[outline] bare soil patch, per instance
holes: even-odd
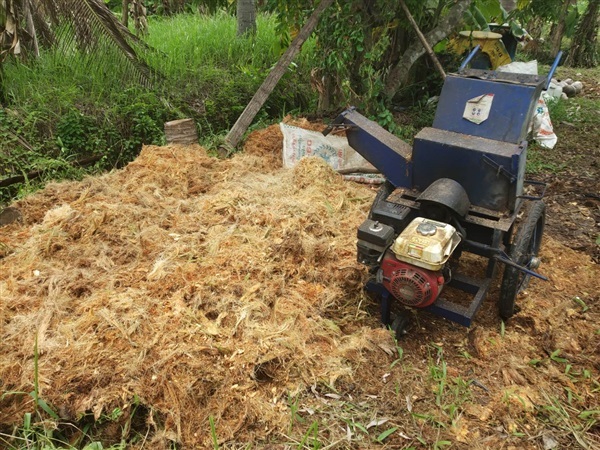
[[[556,74],[563,79],[570,78],[582,81],[584,85],[583,98],[596,101],[585,103],[583,109],[577,102],[569,100],[564,103],[569,117],[553,119],[553,125],[559,141],[554,149],[536,149],[534,157],[542,163],[541,171],[532,176],[547,183],[546,202],[548,207],[547,218],[547,233],[570,248],[583,252],[591,256],[596,263],[600,263],[600,139],[597,117],[600,113],[600,108],[597,101],[600,97],[600,81],[591,74],[561,67]]]

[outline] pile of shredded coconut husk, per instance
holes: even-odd
[[[168,448],[173,441],[185,448],[209,448],[212,444],[211,420],[220,444],[234,449],[243,444],[297,446],[308,436],[334,448],[370,448],[385,430],[391,431],[383,440],[394,448],[435,446],[437,442],[453,442],[457,448],[543,448],[549,441],[568,449],[583,440],[590,448],[597,443],[598,422],[577,421],[579,412],[598,410],[598,348],[600,272],[589,259],[547,238],[541,271],[550,277],[550,283],[533,282],[526,296],[520,299],[521,312],[502,326],[495,305],[497,289],[492,290],[470,329],[421,313],[411,334],[397,346],[389,333],[378,325],[377,305],[361,292],[367,275],[355,257],[356,228],[363,220],[375,193],[369,188],[344,181],[321,160],[306,158],[293,170],[279,169],[280,159],[263,157],[266,134],[249,139],[254,148],[225,161],[212,158],[201,147],[145,147],[138,158],[122,170],[77,182],[54,184],[18,203],[24,221],[0,229],[0,386],[3,392],[32,392],[38,362],[39,394],[65,423],[79,423],[85,414],[103,422],[118,407],[126,418],[142,411],[142,423],[131,424],[147,448]],[[7,393],[0,401],[0,426],[21,424],[25,413],[34,409],[30,396]],[[120,429],[103,437],[108,444],[122,441]],[[566,404],[567,393],[571,402],[564,413],[555,406]]]
[[[306,159],[294,170],[266,174],[262,159],[248,154],[224,161],[210,157],[199,147],[145,147],[138,159],[120,171],[74,183],[54,184],[20,204],[27,226],[3,230],[2,241],[15,251],[0,262],[2,337],[0,353],[0,377],[7,391],[32,391],[35,335],[39,354],[40,395],[61,411],[63,418],[73,420],[86,411],[98,417],[139,397],[141,403],[161,414],[169,438],[189,444],[206,443],[209,415],[217,420],[219,435],[226,440],[236,437],[252,440],[254,433],[285,428],[289,412],[274,400],[283,393],[271,391],[270,380],[289,393],[321,380],[334,384],[339,377],[352,375],[354,368],[347,355],[368,346],[380,337],[375,329],[345,336],[339,325],[348,318],[331,314],[345,304],[351,317],[358,308],[362,275],[354,255],[355,228],[363,218],[369,191],[345,182],[320,159]],[[19,421],[28,403],[2,404],[2,419]]]

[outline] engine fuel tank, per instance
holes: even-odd
[[[434,271],[441,270],[461,240],[460,236],[455,228],[451,225],[419,217],[411,222],[396,239],[391,247],[392,251],[398,260],[423,268]]]

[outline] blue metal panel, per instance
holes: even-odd
[[[491,278],[487,278],[477,279],[458,274],[455,274],[450,285],[466,292],[473,294],[474,296],[469,305],[465,306],[445,300],[444,298],[438,298],[435,303],[425,308],[425,310],[441,316],[467,327],[471,327],[472,319],[484,300],[491,284]]]
[[[410,145],[406,143],[383,128],[375,122],[368,119],[353,110],[347,110],[335,120],[335,123],[342,123],[348,125],[346,132],[349,144],[354,149],[379,170],[394,186],[412,188],[412,165],[410,161],[412,151]]]
[[[528,126],[544,84],[544,79],[533,75],[507,74],[477,70],[469,70],[460,75],[449,74],[444,84],[436,112],[433,127],[454,132],[517,144],[525,140]],[[463,115],[467,101],[485,94],[493,94],[494,98],[488,119],[480,124],[476,124],[464,119]]]
[[[526,155],[526,146],[507,143],[431,128],[424,128],[415,138],[413,149],[413,184],[416,189],[422,191],[439,178],[450,178],[460,183],[467,193],[471,204],[497,211],[514,211],[517,195],[522,195]]]

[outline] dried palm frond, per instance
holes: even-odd
[[[11,0],[2,0],[0,3],[0,26],[2,26],[2,30],[0,33],[0,57],[3,59],[10,53],[19,55],[21,51],[20,45],[18,24],[16,18],[18,15],[17,5]]]
[[[125,67],[128,75],[145,84],[149,83],[153,75],[153,70],[140,58],[139,49],[148,50],[147,46],[127,29],[101,0],[41,0],[37,2],[30,0],[0,0],[0,24],[4,29],[1,35],[3,56],[10,53],[15,54],[20,52],[21,38],[25,29],[24,24],[29,24],[26,29],[31,35],[32,40],[47,46],[56,46],[67,56],[77,51],[88,57],[91,64],[117,64],[121,68]]]

